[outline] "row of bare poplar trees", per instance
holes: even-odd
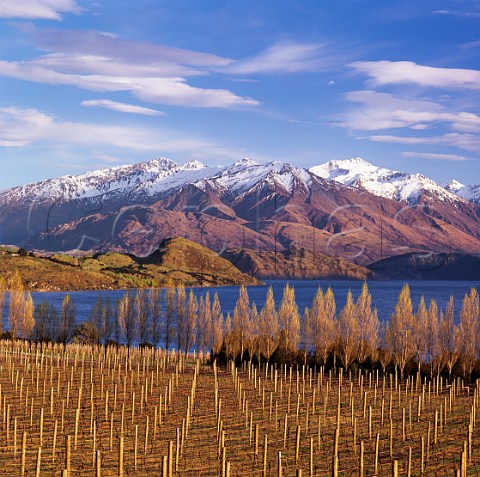
[[[349,290],[344,308],[337,312],[334,294],[330,287],[325,292],[319,288],[310,307],[300,313],[296,303],[294,288],[286,284],[279,307],[274,301],[273,290],[269,287],[263,307],[259,310],[254,302],[250,302],[247,289],[241,286],[233,315],[223,316],[217,292],[211,300],[209,291],[198,299],[191,289],[188,294],[184,287],[130,291],[114,302],[99,296],[86,323],[76,326],[76,309],[69,295],[65,295],[60,312],[44,301],[34,306],[30,293],[24,291],[20,275],[15,273],[9,285],[10,297],[8,316],[10,337],[40,341],[66,342],[76,340],[97,343],[149,344],[187,353],[195,347],[196,351],[219,353],[224,349],[228,358],[252,358],[270,360],[276,351],[314,360],[324,365],[331,356],[347,369],[354,363],[378,365],[384,370],[392,363],[403,375],[408,364],[415,362],[419,368],[428,365],[433,376],[446,369],[450,375],[457,363],[465,376],[470,374],[480,356],[480,324],[479,297],[475,287],[463,299],[457,324],[455,320],[454,301],[452,296],[445,309],[440,311],[434,299],[427,305],[422,295],[417,311],[413,309],[409,288],[406,283],[401,291],[390,320],[380,322],[367,285],[363,284],[361,292],[356,301]],[[3,313],[7,287],[4,279],[0,277],[0,317]]]

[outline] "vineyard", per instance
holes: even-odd
[[[286,476],[461,475],[476,475],[480,470],[480,456],[478,418],[479,387],[465,386],[460,378],[449,382],[439,376],[432,380],[409,378],[403,382],[398,375],[363,372],[349,373],[326,371],[321,367],[254,365],[246,363],[239,369],[231,363],[226,367],[207,364],[199,357],[160,350],[68,344],[37,345],[21,341],[1,341],[0,346],[0,456],[2,475],[15,476],[218,476]]]

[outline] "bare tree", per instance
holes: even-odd
[[[450,379],[451,377],[453,367],[458,360],[459,355],[458,344],[458,331],[455,324],[454,307],[454,299],[451,295],[449,301],[447,304],[445,314],[440,314],[439,331],[439,346],[442,357],[442,365],[447,366]]]
[[[259,315],[259,319],[258,332],[260,344],[260,352],[268,362],[278,345],[279,333],[279,326],[278,315],[276,311],[273,290],[271,285],[268,290],[264,305]]]
[[[424,296],[422,294],[413,323],[413,328],[412,337],[416,355],[418,367],[418,377],[420,377],[421,364],[425,364],[428,353],[428,311],[426,307]]]
[[[318,318],[319,322],[318,327],[318,333],[315,348],[316,346],[316,355],[322,357],[322,364],[326,364],[327,359],[334,347],[336,336],[335,326],[336,304],[333,291],[330,286],[325,293],[322,300],[317,307],[314,299],[314,305],[312,308],[312,312],[318,313]]]
[[[212,306],[211,315],[211,325],[210,327],[212,331],[211,338],[210,346],[214,354],[218,354],[221,350],[223,345],[224,333],[224,320],[217,292],[215,293]]]
[[[227,315],[225,322],[225,337],[224,339],[227,358],[234,358],[236,353],[236,349],[237,341],[234,336],[233,331],[233,326],[232,319],[229,312]]]
[[[152,345],[157,348],[160,342],[162,333],[161,327],[162,323],[162,312],[161,291],[157,288],[151,288],[149,291],[149,297],[150,325],[150,333],[152,341]]]
[[[173,341],[174,333],[174,324],[176,320],[176,289],[172,287],[168,287],[165,291],[165,296],[166,308],[165,312],[164,337],[165,349],[168,351]]]
[[[346,298],[346,303],[340,313],[337,325],[338,327],[338,334],[339,356],[346,370],[348,370],[353,361],[355,360],[357,355],[359,342],[358,340],[359,330],[356,306],[350,288]]]
[[[99,294],[96,301],[93,306],[90,315],[89,321],[96,327],[99,332],[98,336],[99,340],[98,342],[100,343],[101,339],[105,339],[103,331],[104,315],[104,311],[103,298],[101,294]]]
[[[250,314],[251,326],[251,336],[249,342],[249,349],[250,359],[256,356],[259,364],[260,363],[261,353],[261,347],[259,335],[259,330],[260,326],[259,319],[259,314],[255,302],[252,302]]]
[[[126,342],[128,348],[130,348],[132,344],[135,340],[137,336],[137,325],[135,317],[134,302],[134,298],[131,293],[125,293],[120,301],[119,306],[119,321],[120,327]]]
[[[187,317],[186,298],[186,294],[184,286],[180,285],[177,289],[175,305],[176,332],[177,336],[177,348],[180,353],[184,347],[185,339],[184,339],[187,332]]]
[[[363,363],[370,358],[372,362],[375,360],[379,341],[379,322],[376,309],[372,309],[372,298],[366,282],[364,282],[362,286],[362,290],[357,300],[356,307],[358,320],[359,336],[358,359],[360,363]]]
[[[183,337],[182,337],[184,353],[187,355],[192,346],[195,344],[195,330],[197,322],[198,302],[192,290],[190,290],[189,294],[185,325],[183,326],[184,332]]]
[[[21,327],[21,334],[24,339],[31,340],[33,330],[35,325],[34,312],[34,307],[33,300],[31,296],[30,292],[27,292],[25,298],[24,312]]]
[[[303,318],[303,337],[305,352],[307,353],[312,351],[316,353],[316,345],[320,331],[320,315],[323,310],[323,290],[319,287],[314,297],[311,310],[306,307]]]
[[[287,283],[284,288],[283,295],[279,310],[280,338],[280,344],[286,353],[288,351],[295,352],[300,340],[300,322],[297,303],[296,305],[294,288]]]
[[[71,299],[69,294],[67,294],[62,301],[60,316],[60,320],[58,332],[58,341],[62,343],[66,343],[72,339],[74,328],[75,330],[76,316],[76,308],[74,304]]]
[[[243,284],[240,288],[239,295],[234,309],[233,320],[233,333],[236,337],[238,341],[236,346],[240,355],[240,359],[242,362],[245,349],[249,346],[253,334],[251,316],[251,310],[249,304],[249,299],[246,287]]]
[[[9,326],[12,339],[18,338],[21,329],[21,325],[24,312],[25,298],[24,289],[20,274],[17,269],[12,277],[10,284],[9,318]]]
[[[479,324],[479,301],[476,289],[472,288],[469,295],[465,294],[460,312],[459,329],[459,340],[460,362],[464,377],[470,375],[474,367],[476,358],[477,342],[476,335]]]
[[[147,305],[147,294],[145,289],[137,289],[134,300],[134,311],[136,318],[138,330],[138,336],[141,344],[146,344],[149,339],[149,333],[150,329],[148,319],[149,317]]]
[[[437,376],[440,372],[442,367],[441,352],[439,344],[439,317],[437,304],[435,300],[431,299],[428,311],[428,329],[427,348],[431,371],[431,376],[433,376],[435,370]]]
[[[57,311],[53,305],[50,305],[44,300],[35,306],[34,315],[35,325],[33,331],[33,339],[36,341],[43,342],[54,341],[57,335],[58,319]]]
[[[101,325],[99,329],[99,339],[103,339],[103,342],[106,343],[111,339],[114,333],[116,320],[114,311],[112,308],[111,298],[107,296],[105,303],[103,307],[103,311],[101,319]]]
[[[390,330],[388,322],[382,322],[379,329],[380,331],[380,346],[377,353],[378,359],[382,368],[383,377],[385,375],[387,366],[391,363],[392,359],[391,343],[391,339]]]
[[[5,278],[2,276],[0,276],[0,336],[3,332],[3,316],[6,299],[7,284]]]
[[[211,307],[210,300],[210,296],[208,291],[205,296],[205,298],[200,296],[198,317],[197,332],[197,337],[196,342],[198,351],[204,353],[211,349],[212,325]]]

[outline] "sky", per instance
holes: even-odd
[[[334,159],[361,157],[376,165],[409,172],[419,172],[444,183],[453,178],[467,184],[480,183],[480,0],[229,0],[0,0],[0,189],[69,174],[166,157],[180,163],[196,159],[208,165],[227,165],[246,156],[261,162],[279,160],[307,168]]]

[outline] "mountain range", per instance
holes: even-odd
[[[480,186],[466,186],[454,181],[443,185],[422,175],[393,171],[375,166],[360,158],[335,161],[305,169],[282,162],[259,163],[245,158],[227,167],[207,167],[196,160],[182,165],[164,158],[132,165],[103,169],[76,176],[67,176],[0,191],[0,243],[17,245],[25,248],[55,251],[87,250],[128,252],[141,257],[151,255],[165,238],[181,236],[205,246],[234,262],[252,263],[267,276],[274,263],[276,268],[270,275],[300,277],[303,268],[294,264],[309,257],[313,261],[308,270],[314,270],[316,262],[326,264],[325,257],[331,257],[363,267],[383,259],[414,252],[480,254]]]

